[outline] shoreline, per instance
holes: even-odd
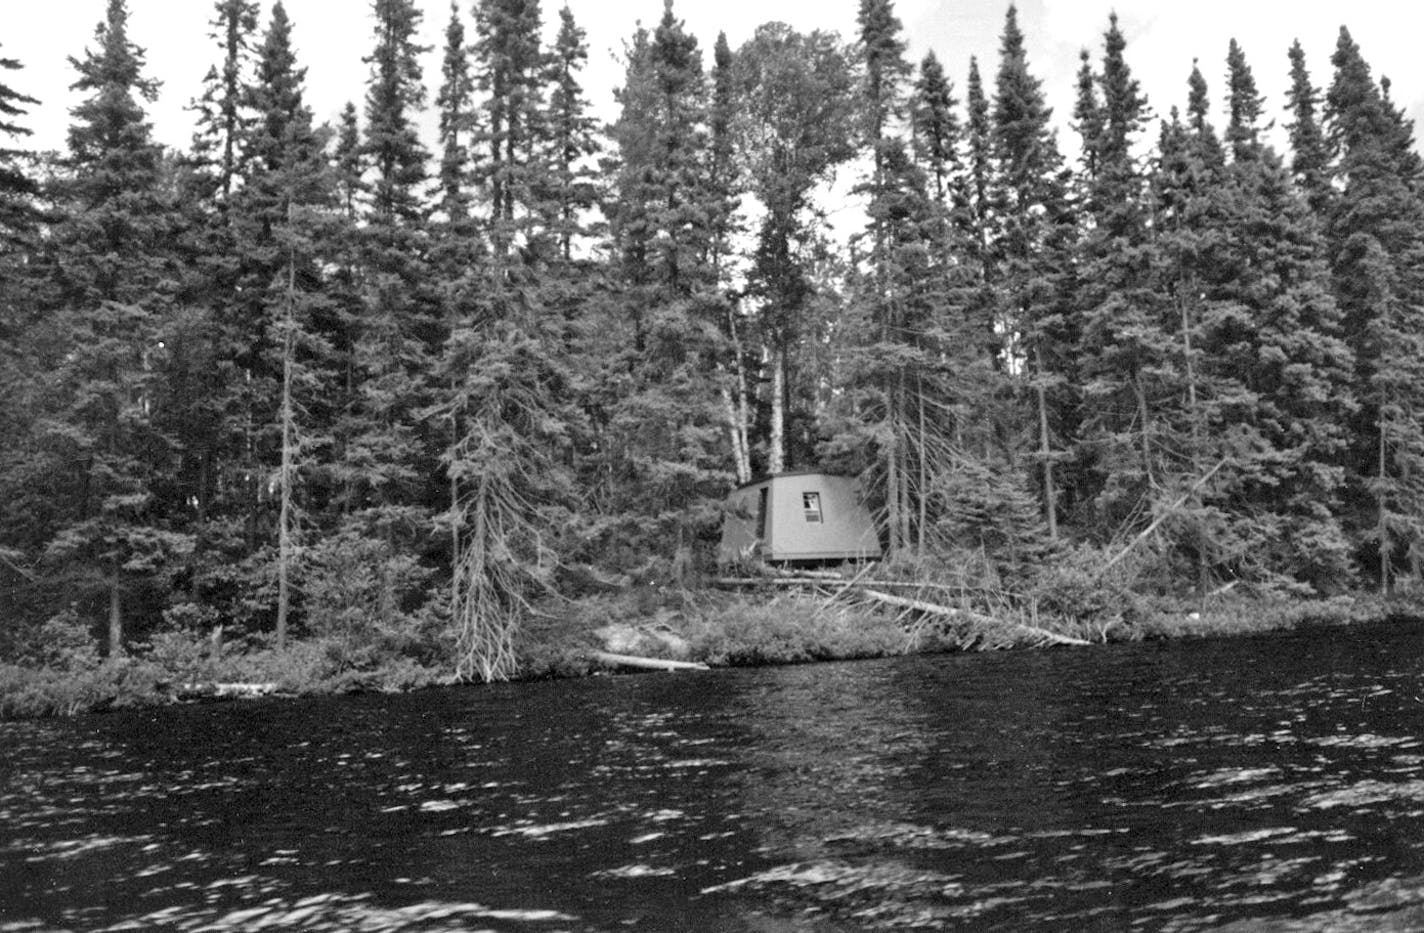
[[[630,672],[645,668],[718,669],[1048,647],[1040,629],[978,615],[969,623],[907,617],[858,604],[834,606],[807,596],[783,592],[726,593],[702,590],[679,593],[680,606],[638,604],[624,595],[579,600],[527,626],[521,636],[520,669],[510,682],[529,682]],[[185,638],[168,635],[118,659],[80,658],[63,665],[27,666],[0,662],[0,720],[65,717],[129,708],[257,698],[295,698],[381,692],[393,693],[479,682],[459,680],[439,664],[403,656],[361,660],[359,646],[328,637],[297,639],[279,652],[259,636],[240,642],[219,658],[212,657],[206,634]],[[1070,623],[1060,618],[1044,624],[1048,629],[1086,645],[1268,634],[1313,626],[1339,627],[1424,616],[1424,601],[1355,594],[1318,599],[1232,598],[1203,609],[1166,601],[1128,618],[1119,613]]]

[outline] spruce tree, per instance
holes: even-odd
[[[1424,559],[1424,433],[1415,414],[1424,404],[1420,387],[1424,385],[1424,320],[1424,206],[1419,198],[1424,181],[1412,129],[1373,78],[1359,48],[1347,30],[1342,27],[1332,61],[1336,71],[1326,96],[1325,119],[1331,146],[1340,155],[1334,174],[1338,191],[1331,205],[1327,230],[1336,298],[1343,314],[1344,337],[1356,356],[1355,389],[1360,408],[1351,451],[1352,525],[1361,542],[1361,552],[1375,568],[1382,591],[1390,592],[1398,574],[1406,570],[1416,579]]]
[[[1030,74],[1015,7],[1011,5],[1006,16],[993,109],[992,149],[995,169],[991,200],[1000,219],[994,226],[999,234],[993,247],[997,272],[995,287],[1001,297],[999,329],[1005,336],[1004,355],[1011,371],[1027,374],[1032,400],[1043,510],[1050,537],[1057,537],[1058,488],[1054,476],[1055,455],[1053,437],[1061,411],[1071,406],[1071,400],[1060,397],[1071,376],[1072,338],[1060,299],[1071,231],[1062,163],[1040,82]],[[1055,396],[1052,413],[1049,395]]]
[[[1329,145],[1320,121],[1321,93],[1312,83],[1301,44],[1296,40],[1289,50],[1291,84],[1286,102],[1292,119],[1287,125],[1292,151],[1291,167],[1297,185],[1303,190],[1312,209],[1323,223],[1329,212],[1331,196]]]
[[[1225,154],[1210,118],[1206,81],[1195,61],[1188,82],[1187,120],[1183,123],[1176,108],[1162,128],[1151,184],[1157,286],[1165,302],[1155,323],[1174,346],[1164,352],[1154,371],[1167,394],[1175,393],[1181,402],[1160,412],[1158,438],[1168,460],[1182,464],[1194,483],[1180,509],[1167,531],[1186,529],[1166,556],[1187,557],[1195,586],[1202,595],[1210,584],[1213,561],[1226,546],[1220,539],[1220,514],[1195,483],[1221,456],[1219,441],[1224,427],[1221,409],[1222,399],[1241,400],[1233,366],[1213,366],[1212,353],[1219,348],[1210,343],[1208,322],[1222,307],[1206,289],[1216,281],[1218,255],[1225,233]],[[1223,374],[1233,385],[1221,387],[1212,381],[1212,374]]]
[[[222,58],[204,76],[202,95],[192,104],[198,128],[193,137],[192,153],[199,165],[205,168],[218,203],[223,204],[231,195],[234,181],[241,173],[241,141],[250,116],[244,99],[250,83],[259,5],[255,0],[216,0],[208,36],[218,43]]]
[[[1338,312],[1329,292],[1319,228],[1276,153],[1260,140],[1261,99],[1243,52],[1233,40],[1228,52],[1226,149],[1208,122],[1205,81],[1193,68],[1186,126],[1175,122],[1165,129],[1154,187],[1160,278],[1177,318],[1178,355],[1162,373],[1180,384],[1185,408],[1165,411],[1163,437],[1195,476],[1216,468],[1212,483],[1194,491],[1173,524],[1177,549],[1195,565],[1201,592],[1223,579],[1245,579],[1259,584],[1328,588],[1344,582],[1349,556],[1333,510],[1339,500],[1341,475],[1337,463],[1350,410],[1349,353],[1338,338]]]
[[[733,463],[723,439],[724,419],[719,413],[716,368],[726,351],[722,337],[725,307],[716,293],[718,271],[712,261],[725,199],[710,182],[711,149],[707,80],[698,43],[667,2],[656,30],[638,29],[629,45],[624,83],[615,93],[621,112],[611,131],[615,151],[608,167],[612,184],[605,204],[615,272],[620,283],[619,307],[600,336],[598,348],[610,362],[599,376],[597,389],[606,474],[614,478],[615,491],[602,504],[604,529],[628,528],[630,544],[646,553],[692,549],[699,537],[716,526],[717,506]]]
[[[161,154],[150,133],[142,102],[155,100],[158,85],[144,76],[144,53],[128,38],[125,0],[110,0],[93,47],[71,62],[79,75],[73,87],[86,96],[72,111],[67,172],[54,191],[63,215],[54,231],[56,307],[69,347],[55,362],[50,413],[41,440],[64,466],[54,476],[63,506],[47,550],[52,561],[107,592],[109,655],[124,652],[125,596],[138,596],[141,587],[161,582],[192,547],[191,537],[181,531],[182,520],[158,494],[173,468],[174,444],[158,427],[165,399],[162,375],[167,361],[164,330],[172,272],[163,259],[171,234],[172,206],[165,200]]]
[[[0,147],[0,241],[6,253],[22,244],[38,219],[35,197],[39,192],[39,187],[25,163],[30,160],[30,153],[14,147],[19,138],[30,136],[32,131],[18,121],[27,114],[29,106],[38,105],[39,101],[0,81],[0,136],[8,137],[12,142]],[[18,60],[0,56],[0,73],[19,70],[24,67]]]
[[[1079,360],[1087,416],[1082,430],[1083,452],[1096,478],[1080,495],[1093,501],[1096,525],[1110,535],[1161,494],[1165,480],[1159,408],[1170,390],[1153,376],[1174,350],[1172,335],[1162,332],[1163,308],[1151,281],[1152,246],[1145,202],[1145,179],[1133,149],[1148,116],[1146,101],[1125,59],[1125,40],[1114,15],[1106,32],[1101,69],[1092,76],[1094,95],[1081,87],[1077,116],[1080,132],[1094,131],[1082,141],[1094,169],[1083,193],[1089,224],[1080,245],[1080,280],[1081,336]]]
[[[957,150],[962,131],[955,109],[957,105],[951,85],[937,56],[931,50],[922,60],[915,85],[912,112],[913,136],[917,160],[926,168],[935,198],[942,204],[947,204],[960,167],[960,156]]]
[[[997,237],[992,225],[995,219],[991,204],[992,156],[992,123],[989,99],[985,92],[977,60],[971,56],[966,89],[966,156],[965,177],[958,190],[953,214],[958,232],[971,246],[969,261],[982,286],[969,304],[977,310],[978,326],[968,336],[972,346],[992,364],[997,365],[1000,340],[994,329],[998,297],[993,287],[996,273],[990,244]]]
[[[586,33],[577,23],[569,7],[565,5],[559,10],[560,25],[545,74],[548,85],[546,127],[550,152],[546,159],[547,177],[542,195],[550,214],[547,224],[559,258],[566,264],[573,260],[575,243],[586,246],[591,233],[586,219],[598,199],[598,179],[593,160],[601,149],[596,120],[591,113],[591,105],[580,82],[580,76],[588,61]]]
[[[476,7],[477,42],[475,46],[477,87],[485,93],[482,133],[486,154],[480,172],[490,200],[491,241],[495,262],[504,262],[516,244],[529,247],[536,231],[542,232],[544,218],[538,216],[536,185],[548,170],[543,159],[552,154],[541,148],[544,129],[540,126],[546,68],[540,41],[541,18],[538,0],[481,0]]]
[[[454,442],[444,455],[451,490],[452,610],[458,676],[485,681],[510,677],[514,670],[513,642],[534,598],[554,585],[554,572],[565,557],[569,510],[570,394],[566,309],[572,286],[573,243],[578,230],[580,159],[591,148],[577,72],[583,56],[579,31],[566,13],[555,57],[546,57],[539,43],[539,6],[531,0],[491,0],[476,7],[475,86],[485,93],[479,143],[484,155],[477,174],[490,199],[479,239],[489,245],[462,278],[453,266],[440,269],[442,281],[459,284],[450,297],[451,327],[439,368],[442,399],[432,410],[454,426]],[[553,84],[554,111],[544,109],[544,88]],[[450,229],[440,255],[460,247],[449,239]]]
[[[255,115],[243,146],[246,177],[235,204],[234,223],[244,248],[247,289],[255,293],[261,310],[259,353],[272,390],[262,401],[257,448],[262,475],[274,477],[268,507],[272,531],[258,555],[276,581],[274,622],[278,647],[285,645],[294,611],[294,585],[302,543],[322,515],[311,490],[330,486],[317,475],[316,454],[328,445],[327,431],[335,414],[332,402],[317,390],[338,374],[332,355],[330,310],[324,296],[326,283],[322,268],[329,260],[334,185],[324,152],[326,136],[314,127],[311,109],[305,102],[305,68],[298,66],[293,45],[293,27],[282,3],[274,4],[246,100]]]
[[[423,15],[412,0],[373,0],[375,48],[364,60],[372,68],[366,96],[366,119],[359,152],[369,170],[365,224],[359,233],[363,308],[353,353],[357,387],[356,410],[361,423],[348,447],[344,467],[350,500],[346,507],[364,530],[391,548],[406,544],[424,527],[424,454],[413,413],[422,405],[421,387],[440,329],[424,288],[425,185],[428,154],[418,136],[417,121],[426,99],[420,57],[426,50],[414,42]]]
[[[858,18],[862,75],[861,91],[862,135],[870,169],[857,190],[866,198],[867,226],[851,243],[857,263],[849,288],[850,316],[840,329],[846,340],[841,408],[851,417],[828,449],[858,467],[873,502],[883,510],[886,549],[893,558],[925,553],[938,510],[936,484],[953,455],[951,438],[962,419],[942,416],[954,409],[954,396],[945,374],[950,350],[946,339],[963,307],[952,308],[944,213],[930,191],[928,177],[911,156],[913,124],[905,86],[911,73],[899,22],[888,0],[863,0]],[[977,83],[971,75],[971,133],[984,129],[973,109]]]
[[[1220,380],[1239,379],[1243,390],[1235,407],[1250,443],[1237,450],[1227,478],[1238,476],[1233,504],[1249,503],[1247,514],[1232,516],[1243,570],[1327,590],[1345,583],[1350,569],[1350,552],[1338,518],[1344,476],[1340,463],[1353,410],[1352,354],[1341,338],[1340,311],[1330,293],[1325,244],[1320,225],[1277,153],[1260,139],[1261,101],[1243,52],[1233,40],[1228,57],[1231,122],[1226,133],[1234,155],[1227,173],[1227,231],[1219,242],[1217,296],[1239,306],[1243,318],[1214,321],[1212,360]]]
[[[40,312],[43,279],[34,274],[42,220],[40,186],[32,176],[33,157],[23,147],[23,139],[32,133],[24,123],[29,107],[39,102],[6,82],[0,79],[0,394],[7,402],[0,410],[0,563],[0,612],[12,621],[0,633],[0,653],[12,648],[26,635],[31,617],[51,611],[50,594],[33,586],[36,577],[30,569],[47,536],[47,514],[52,505],[41,477],[52,463],[34,446],[35,424],[41,415],[42,386],[48,354],[43,349],[53,336]],[[17,59],[0,56],[0,76],[23,68]]]
[[[714,45],[711,100],[709,112],[710,146],[708,204],[711,211],[709,248],[725,343],[724,358],[718,362],[718,390],[732,454],[734,470],[738,484],[750,482],[754,478],[753,451],[756,444],[753,413],[755,384],[751,380],[759,362],[748,342],[751,322],[736,297],[735,238],[743,229],[739,209],[746,184],[737,151],[735,128],[739,102],[734,69],[736,61],[723,31]]]
[[[469,218],[473,193],[470,186],[472,180],[471,141],[476,125],[473,96],[474,90],[465,30],[457,3],[452,0],[450,19],[445,32],[446,43],[442,52],[441,83],[436,99],[439,118],[440,163],[438,173],[439,209],[449,223],[456,224]]]

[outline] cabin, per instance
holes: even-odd
[[[877,558],[882,554],[876,527],[863,501],[855,478],[812,471],[782,473],[741,485],[729,495],[717,561],[723,565],[752,560],[778,563],[862,561]]]

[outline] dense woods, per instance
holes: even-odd
[[[516,670],[516,635],[542,602],[610,581],[690,580],[710,568],[726,492],[755,475],[816,466],[861,477],[893,565],[1010,592],[1057,573],[1061,586],[1090,585],[1109,560],[1137,591],[1203,595],[1230,586],[1294,595],[1416,587],[1424,561],[1424,177],[1412,126],[1344,27],[1329,63],[1306,62],[1299,46],[1259,51],[1293,81],[1288,101],[1263,101],[1245,51],[1232,41],[1183,76],[1181,101],[1147,102],[1115,17],[1082,60],[1069,140],[1059,139],[1013,7],[1006,11],[998,63],[912,61],[891,0],[861,0],[854,37],[766,24],[738,48],[689,35],[669,0],[658,22],[629,35],[615,121],[601,126],[580,76],[589,51],[574,15],[527,0],[479,0],[452,8],[443,49],[419,47],[415,0],[370,0],[369,83],[334,127],[314,123],[292,37],[317,28],[252,0],[218,0],[211,11],[211,61],[185,152],[156,145],[144,112],[159,90],[127,28],[126,0],[109,0],[91,43],[70,61],[80,92],[64,153],[29,152],[25,117],[45,105],[27,93],[22,61],[0,61],[0,659],[40,660],[66,637],[118,655],[163,635],[335,639],[352,650],[446,665],[463,679],[498,680]],[[831,235],[825,208],[847,197],[861,209],[849,239]],[[1277,152],[1266,137],[1281,113],[1290,151]]]

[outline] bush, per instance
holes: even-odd
[[[753,665],[876,657],[905,653],[910,643],[904,630],[883,615],[825,606],[822,601],[781,594],[768,600],[733,599],[707,609],[682,626],[682,633],[691,644],[691,657],[712,665]]]
[[[22,653],[22,660],[29,665],[63,671],[85,671],[97,667],[101,662],[96,641],[89,625],[81,620],[75,608],[71,606],[52,616],[41,625]]]
[[[81,712],[166,702],[172,698],[161,687],[162,673],[156,666],[140,660],[118,658],[89,669],[78,671],[63,671],[52,668],[33,670],[10,665],[0,666],[0,718],[71,716]]]

